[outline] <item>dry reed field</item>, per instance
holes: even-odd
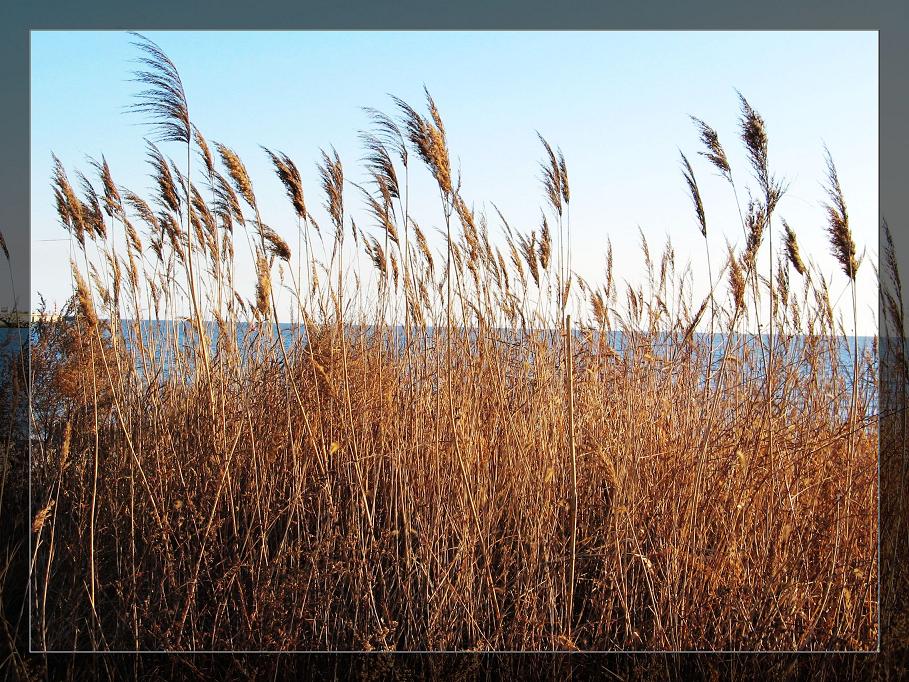
[[[623,285],[613,275],[611,245],[601,283],[587,282],[571,270],[570,180],[566,158],[541,137],[544,216],[534,231],[520,232],[504,216],[475,213],[453,168],[442,116],[430,95],[417,107],[395,98],[389,111],[369,110],[373,128],[362,135],[369,184],[352,185],[336,152],[322,152],[319,188],[304,188],[296,162],[278,150],[265,150],[276,176],[252,178],[231,147],[208,141],[194,123],[177,69],[154,42],[135,36],[144,88],[133,105],[175,157],[148,143],[154,193],[146,198],[118,184],[104,158],[75,173],[57,162],[52,184],[61,223],[72,237],[73,297],[62,319],[37,322],[31,330],[31,474],[30,637],[37,650],[872,650],[878,646],[878,339],[861,346],[856,335],[855,280],[860,260],[835,164],[829,154],[825,182],[830,245],[840,269],[825,274],[798,248],[798,233],[776,210],[786,185],[772,171],[764,120],[742,96],[739,134],[751,167],[732,169],[715,129],[695,118],[701,153],[681,159],[682,174],[703,238],[709,229],[693,162],[724,176],[739,205],[742,248],[710,263],[710,251],[678,255],[670,241],[656,251],[641,237],[640,283]],[[445,248],[435,252],[408,209],[413,176],[428,173],[434,182]],[[296,216],[296,226],[268,226],[253,188],[280,181]],[[258,264],[254,295],[233,274],[240,252]],[[278,325],[277,289],[293,292],[294,320]],[[690,268],[706,269],[713,288],[694,291]],[[830,300],[833,282],[852,302],[844,316]]]

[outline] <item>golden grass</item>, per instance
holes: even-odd
[[[183,90],[179,114],[167,132],[200,153],[211,192],[197,191],[189,173],[152,151],[159,196],[148,202],[114,184],[106,162],[100,167],[110,221],[103,231],[88,221],[89,205],[76,197],[58,161],[54,178],[60,217],[98,273],[94,294],[73,265],[78,296],[74,319],[39,325],[33,355],[33,644],[47,649],[422,649],[537,650],[570,649],[873,649],[877,639],[877,360],[871,349],[853,358],[833,316],[823,276],[809,276],[787,224],[787,254],[797,273],[760,281],[756,257],[782,191],[768,170],[765,123],[743,98],[743,138],[765,195],[747,207],[745,253],[731,250],[714,291],[695,295],[669,243],[655,264],[644,240],[644,285],[629,286],[620,305],[609,262],[606,287],[592,286],[571,272],[568,164],[545,141],[544,186],[549,205],[538,234],[522,235],[505,224],[501,247],[452,179],[442,115],[427,92],[428,117],[396,99],[402,122],[371,110],[378,131],[364,138],[375,187],[368,204],[384,242],[355,229],[344,200],[344,171],[337,153],[323,154],[320,172],[335,239],[328,262],[319,262],[308,245],[318,234],[294,163],[266,149],[307,240],[304,254],[263,224],[246,166],[230,148],[216,145],[234,188],[220,174],[199,130],[191,134]],[[406,208],[413,157],[423,162],[436,182],[448,239],[440,262]],[[234,281],[234,243],[249,226],[257,277],[255,301],[246,303]],[[291,276],[296,305],[289,343],[277,340],[275,290],[279,268]],[[180,334],[162,323],[137,340],[144,311],[170,320],[189,292],[195,291],[191,324]],[[770,339],[742,333],[750,301],[774,296]],[[732,172],[714,129],[697,120],[710,160],[732,184]],[[376,290],[363,292],[359,260],[344,261],[362,248],[375,268]],[[688,158],[683,157],[701,231],[706,234],[705,212]],[[142,220],[153,248],[144,250],[129,215]],[[549,219],[558,227],[559,259],[553,259]],[[120,330],[97,320],[102,310],[108,319],[131,319]],[[708,320],[722,341],[695,334]],[[244,220],[240,198],[256,217]],[[852,244],[841,228],[836,244]],[[132,276],[119,278],[121,259]]]

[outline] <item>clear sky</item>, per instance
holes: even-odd
[[[697,291],[706,292],[703,243],[679,164],[679,148],[693,163],[705,204],[709,243],[715,268],[723,259],[727,237],[740,251],[744,237],[729,187],[697,152],[702,150],[690,114],[715,127],[727,152],[743,199],[751,174],[739,138],[739,89],[766,121],[771,170],[789,185],[776,213],[794,227],[803,249],[831,279],[832,296],[847,304],[846,281],[830,255],[824,227],[825,143],[837,164],[859,253],[868,250],[859,275],[859,334],[876,333],[877,286],[872,267],[878,255],[878,39],[876,32],[148,32],[180,69],[193,119],[209,140],[231,145],[247,165],[266,221],[296,246],[296,225],[282,190],[259,144],[287,152],[301,169],[309,207],[323,203],[316,168],[320,149],[335,145],[351,181],[364,181],[358,132],[370,125],[362,106],[393,113],[389,92],[423,110],[423,85],[430,90],[445,120],[454,169],[461,168],[465,200],[487,213],[493,237],[502,234],[492,201],[522,233],[538,227],[543,198],[538,165],[544,154],[535,131],[563,150],[569,167],[574,268],[591,283],[602,283],[607,236],[612,239],[618,281],[638,282],[643,277],[639,227],[655,253],[670,236],[680,264],[691,258]],[[31,141],[32,289],[53,304],[65,301],[70,285],[67,242],[65,232],[57,220],[50,183],[53,151],[71,173],[90,170],[86,158],[106,156],[117,182],[151,198],[144,143],[151,130],[138,115],[124,113],[138,87],[129,81],[137,52],[124,32],[31,32]],[[426,229],[443,225],[435,191],[411,202],[418,222]],[[350,186],[345,191],[352,207],[363,203]],[[775,246],[781,243],[779,218],[773,224]],[[251,270],[239,265],[238,279],[246,273],[252,291]],[[165,154],[180,154],[174,144],[163,144]]]

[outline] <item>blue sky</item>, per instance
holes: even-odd
[[[487,213],[493,236],[501,233],[491,201],[524,233],[538,226],[543,199],[537,165],[544,155],[536,130],[564,151],[570,172],[574,268],[591,283],[602,283],[607,236],[613,241],[617,278],[637,283],[642,276],[639,227],[656,253],[670,235],[680,263],[691,258],[697,292],[706,290],[702,241],[679,165],[679,148],[692,160],[705,203],[713,264],[722,262],[726,238],[742,247],[741,227],[729,187],[697,153],[701,148],[689,115],[698,116],[716,128],[730,158],[742,199],[751,176],[738,136],[738,88],[767,122],[771,169],[789,185],[778,211],[797,232],[803,250],[831,277],[833,296],[847,303],[846,281],[831,259],[824,229],[824,143],[837,164],[859,252],[868,251],[858,279],[860,334],[876,331],[877,287],[870,264],[877,261],[878,111],[877,33],[865,32],[148,32],[178,66],[188,94],[191,116],[209,140],[226,143],[238,152],[250,171],[265,220],[296,246],[295,220],[259,144],[287,152],[301,169],[309,206],[322,202],[316,167],[320,149],[336,146],[350,180],[363,181],[358,131],[367,127],[366,105],[392,113],[391,92],[422,110],[424,83],[435,99],[445,120],[454,167],[461,169],[465,200]],[[89,170],[85,157],[105,155],[118,183],[149,196],[144,137],[152,133],[139,117],[124,112],[137,88],[129,79],[137,52],[122,32],[31,32],[32,289],[53,304],[65,300],[70,285],[66,242],[41,241],[66,237],[56,217],[50,184],[51,152],[58,154],[70,173]],[[411,202],[424,229],[442,225],[436,192]],[[353,207],[361,202],[352,188],[346,189]],[[425,178],[416,178],[415,190],[429,185]],[[164,144],[164,153],[180,154],[173,145]],[[772,227],[778,245],[781,224]]]

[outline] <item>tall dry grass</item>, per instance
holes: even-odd
[[[786,225],[786,259],[763,271],[757,259],[783,189],[767,169],[767,139],[762,120],[742,97],[742,135],[760,190],[740,214],[747,247],[729,252],[709,291],[696,293],[670,242],[656,254],[642,237],[643,283],[619,292],[609,256],[604,285],[592,285],[571,271],[568,168],[565,157],[543,140],[545,207],[539,228],[525,235],[501,219],[500,238],[460,191],[440,111],[427,91],[424,113],[398,99],[393,114],[369,110],[374,129],[365,133],[367,183],[359,188],[372,224],[355,223],[346,171],[336,152],[323,152],[319,168],[326,220],[319,226],[296,165],[286,154],[265,150],[294,210],[297,252],[263,216],[246,165],[229,146],[209,143],[193,124],[176,68],[157,47],[140,38],[146,86],[138,110],[151,114],[162,139],[195,149],[201,164],[178,166],[149,143],[155,196],[146,199],[116,184],[105,161],[75,189],[59,161],[52,179],[61,223],[73,234],[74,298],[67,318],[33,328],[31,635],[37,649],[357,649],[872,649],[877,638],[877,349],[853,350],[829,297],[830,280],[798,253],[796,232]],[[434,254],[408,202],[417,162],[427,169],[438,191],[445,251]],[[707,159],[737,188],[725,153],[713,129],[697,119]],[[252,300],[235,278],[236,248],[257,266]],[[706,238],[706,218],[693,167],[682,157],[700,228]],[[294,322],[279,326],[276,289],[293,292]],[[771,300],[767,336],[741,332],[758,319],[762,300]],[[852,243],[847,220],[833,228],[835,249]],[[847,213],[836,181],[830,219]],[[187,323],[169,323],[187,308]]]

